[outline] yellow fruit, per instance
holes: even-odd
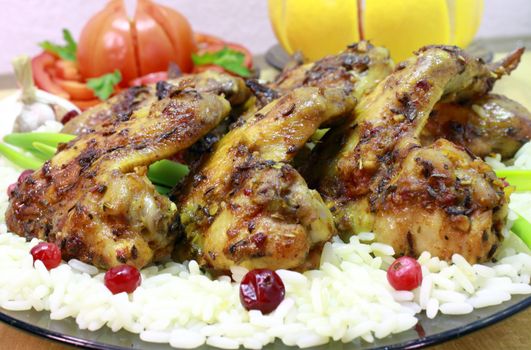
[[[390,49],[393,59],[399,61],[411,55],[413,51],[424,45],[435,44],[453,44],[465,47],[470,43],[478,29],[483,9],[483,0],[364,0],[364,9],[358,9],[358,4],[363,1],[349,0],[269,0],[269,14],[277,38],[286,51],[291,54],[299,49],[309,61],[343,50],[346,45],[360,40],[360,26],[358,20],[362,17],[362,36],[377,45],[381,45]]]
[[[282,46],[288,53],[292,54],[293,50],[291,49],[288,41],[286,33],[285,17],[285,11],[284,0],[269,0],[269,16],[272,23],[273,29],[276,36]]]
[[[453,37],[451,41],[452,44],[462,47],[469,45],[478,30],[483,11],[483,1],[473,0],[461,0],[457,1],[451,1],[448,5],[452,4],[456,7],[449,6],[450,16],[454,18],[454,24]]]
[[[336,53],[344,49],[346,43],[359,42],[357,1],[311,0],[270,0],[269,5],[271,18],[277,37],[283,46],[290,54],[300,49],[308,60],[316,60],[328,54]],[[276,25],[282,26],[278,29]]]

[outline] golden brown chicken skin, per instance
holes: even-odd
[[[274,82],[265,85],[249,79],[247,83],[255,98],[255,108],[249,116],[267,104],[296,88],[305,87],[342,88],[357,98],[369,92],[380,81],[393,71],[393,63],[386,48],[374,46],[365,40],[348,46],[342,53],[325,57],[315,62],[303,65],[287,66],[277,77]]]
[[[481,97],[465,103],[443,103],[437,104],[431,114],[427,124],[421,133],[421,141],[422,145],[428,145],[440,138],[444,138],[458,145],[465,147],[477,156],[483,158],[498,152],[505,159],[512,158],[522,145],[531,139],[531,113],[522,105],[504,96],[493,94],[488,94]]]
[[[235,264],[249,268],[296,268],[304,264],[311,250],[327,241],[335,232],[331,215],[317,192],[308,188],[305,181],[293,167],[288,163],[320,125],[341,118],[353,110],[355,99],[343,89],[323,89],[313,87],[297,89],[264,107],[242,125],[233,129],[219,141],[213,152],[201,165],[185,187],[179,202],[181,223],[184,228],[189,248],[202,265],[224,271]]]
[[[449,259],[453,253],[459,253],[472,263],[490,258],[501,240],[501,231],[507,215],[507,200],[503,184],[488,166],[459,147],[447,141],[440,141],[428,147],[421,147],[418,136],[438,100],[453,101],[469,100],[487,93],[497,78],[514,68],[521,52],[516,52],[497,66],[488,66],[455,47],[431,46],[419,50],[413,58],[398,65],[395,71],[378,85],[369,95],[361,99],[350,125],[344,129],[341,140],[326,140],[340,145],[337,154],[325,164],[324,175],[317,187],[334,213],[336,225],[343,235],[366,231],[375,231],[377,240],[393,246],[397,254],[417,255],[426,250],[443,259]]]
[[[157,193],[146,176],[147,166],[158,160],[166,158],[190,146],[227,116],[231,107],[228,101],[217,95],[189,90],[183,90],[127,115],[118,114],[95,126],[91,133],[81,135],[69,143],[62,146],[54,157],[27,179],[15,190],[6,214],[7,225],[11,231],[27,238],[36,237],[56,244],[61,248],[63,259],[75,258],[104,269],[124,263],[140,268],[152,262],[168,257],[172,250],[176,235],[172,226],[177,212],[176,206],[168,198]]]
[[[253,116],[257,111],[269,103],[297,88],[304,87],[343,88],[347,92],[358,98],[374,88],[378,82],[390,74],[393,68],[393,63],[387,50],[381,47],[375,47],[366,41],[364,41],[348,46],[346,50],[336,55],[327,56],[315,62],[303,65],[299,64],[294,65],[288,64],[272,83],[264,84],[250,78],[245,82],[253,95],[245,105],[245,110],[237,122],[242,123]]]
[[[152,85],[132,87],[120,93],[106,101],[84,112],[66,123],[61,132],[78,135],[92,132],[96,126],[118,115],[126,116],[143,107],[148,106],[161,99],[169,96],[173,93],[186,89],[191,89],[201,92],[212,93],[218,95],[222,95],[233,105],[239,105],[245,102],[250,95],[250,91],[246,87],[244,81],[240,78],[226,74],[213,71],[206,71],[201,73],[192,75],[186,75],[179,78],[161,82]]]

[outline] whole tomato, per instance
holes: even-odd
[[[133,19],[128,18],[123,0],[111,0],[104,9],[91,18],[82,31],[77,50],[77,59],[81,75],[85,78],[98,77],[118,69],[122,75],[121,86],[127,86],[131,80],[154,72],[165,71],[170,62],[177,63],[183,72],[190,72],[193,67],[191,53],[195,51],[195,45],[192,30],[187,20],[178,12],[170,8],[156,4],[149,0],[138,0]]]

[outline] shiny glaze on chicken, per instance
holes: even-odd
[[[345,128],[341,139],[327,139],[324,143],[332,143],[337,153],[326,163],[322,178],[318,183],[318,188],[333,212],[340,233],[347,236],[355,232],[374,231],[378,241],[392,245],[397,254],[417,255],[426,250],[443,259],[449,259],[453,253],[460,253],[470,262],[482,261],[491,257],[499,243],[507,212],[507,195],[504,191],[504,185],[487,165],[458,146],[443,140],[422,148],[418,138],[436,102],[469,100],[487,93],[497,78],[514,68],[517,63],[517,53],[495,66],[488,66],[455,47],[432,46],[420,49],[413,58],[398,65],[395,71],[384,80],[367,96],[360,100],[351,123]]]
[[[352,112],[356,100],[343,89],[323,89],[312,87],[296,89],[261,109],[243,124],[233,129],[219,141],[213,152],[197,170],[185,187],[178,204],[181,209],[180,219],[185,231],[188,247],[181,246],[185,256],[191,251],[200,264],[224,271],[235,264],[249,268],[295,268],[305,264],[311,249],[318,247],[331,238],[335,231],[331,215],[317,192],[308,188],[305,181],[293,167],[288,163],[320,125],[336,120]]]
[[[531,139],[531,113],[522,105],[504,96],[493,94],[488,94],[479,98],[463,103],[439,103],[433,110],[426,126],[421,133],[421,141],[422,145],[428,145],[440,138],[444,138],[458,145],[465,147],[477,156],[483,158],[498,152],[504,159],[512,158],[521,146]]]
[[[6,214],[7,223],[9,230],[27,238],[36,237],[56,244],[61,248],[63,259],[75,258],[104,269],[124,263],[140,268],[152,262],[169,257],[174,245],[176,234],[173,224],[177,211],[176,206],[165,196],[158,194],[146,175],[148,165],[158,160],[166,158],[190,146],[227,116],[230,110],[229,102],[220,96],[187,89],[174,92],[169,96],[129,114],[116,114],[95,126],[91,133],[83,134],[60,148],[56,155],[15,190]]]

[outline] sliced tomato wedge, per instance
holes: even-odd
[[[68,80],[56,79],[57,84],[64,90],[68,92],[72,100],[91,100],[96,98],[93,91],[84,83],[72,80]]]
[[[54,66],[56,75],[59,79],[76,81],[81,82],[82,78],[79,72],[76,62],[59,59],[55,62]]]
[[[207,64],[203,65],[195,66],[194,67],[193,73],[200,73],[205,71],[210,70],[223,73],[234,74],[229,72],[228,72],[223,68],[219,66],[211,64],[205,65]]]
[[[199,50],[203,49],[209,46],[217,44],[222,44],[226,42],[222,39],[216,36],[202,33],[194,33],[194,38]]]
[[[77,106],[81,111],[84,111],[92,107],[101,103],[102,103],[102,101],[96,98],[97,99],[85,100],[71,100],[71,102]]]
[[[138,86],[151,84],[168,79],[168,73],[165,71],[160,71],[162,72],[157,72],[148,74],[138,78],[131,80],[129,83],[130,86]]]
[[[53,81],[52,77],[49,72],[49,70],[54,68],[54,65],[57,60],[55,56],[47,52],[43,52],[32,59],[32,65],[33,77],[36,85],[41,89],[67,99],[70,98],[69,94],[63,89],[55,82]]]
[[[206,52],[215,52],[227,47],[233,50],[238,51],[243,53],[245,57],[244,63],[249,69],[252,68],[252,55],[248,49],[241,45],[231,42],[227,42],[220,38],[213,35],[206,34],[202,33],[195,33],[194,35],[198,50],[197,54],[200,55]]]

